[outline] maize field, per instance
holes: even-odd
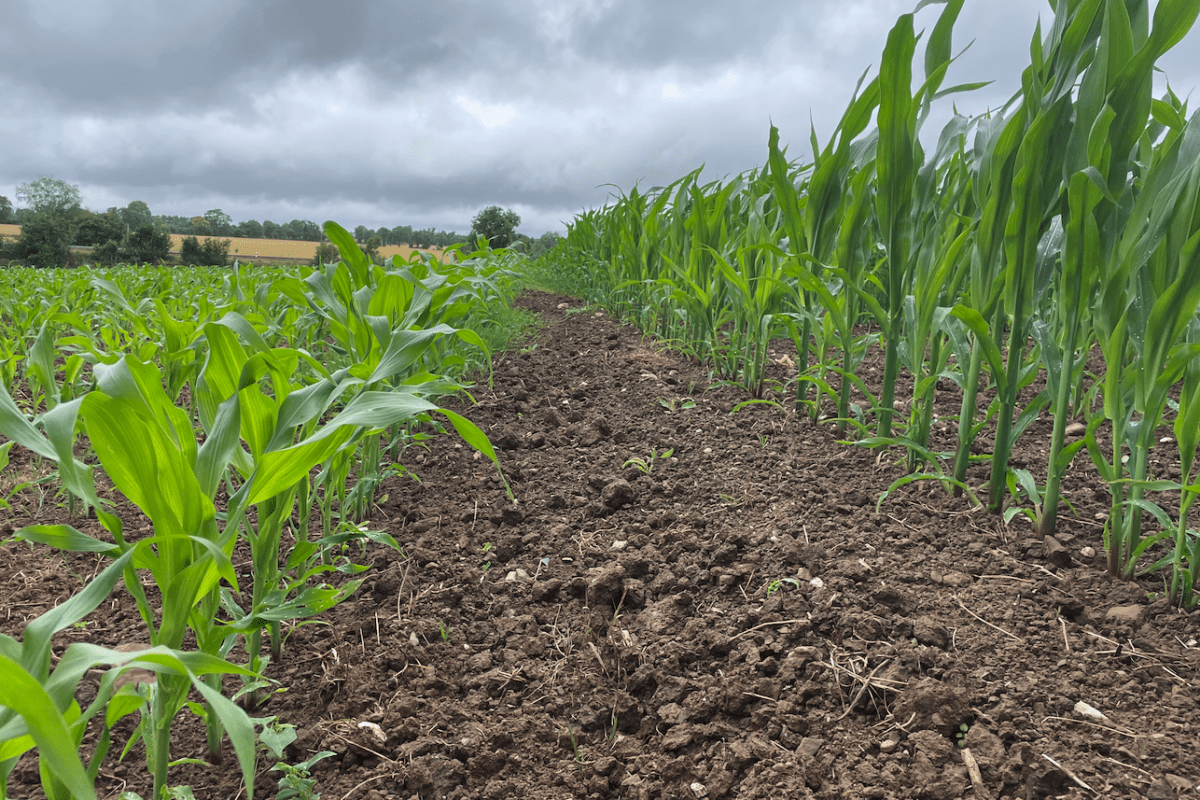
[[[891,28],[877,74],[865,72],[830,139],[769,128],[763,166],[716,182],[696,170],[663,187],[630,187],[569,223],[567,237],[537,262],[504,251],[399,257],[373,267],[341,227],[326,223],[342,261],[319,268],[0,271],[0,498],[5,512],[8,614],[0,631],[0,795],[66,797],[448,797],[942,798],[1185,797],[1200,793],[1200,525],[1195,507],[1200,412],[1200,119],[1154,69],[1200,17],[1198,0],[1055,0],[1052,17],[1033,33],[1021,85],[1001,108],[924,128],[982,84],[948,85],[959,0],[948,0],[923,34],[906,13]],[[539,314],[545,330],[506,352],[492,354],[478,331],[511,304]]]

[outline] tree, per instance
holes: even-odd
[[[536,258],[550,251],[562,239],[561,235],[555,232],[547,232],[537,239],[533,240],[527,252],[531,258]]]
[[[364,225],[359,225],[355,227],[353,234],[355,241],[361,244],[365,242],[371,235],[371,231]]]
[[[171,242],[170,236],[166,231],[157,229],[149,225],[138,228],[127,235],[122,245],[122,255],[133,263],[155,263],[165,260],[170,252]]]
[[[201,253],[205,264],[212,266],[226,267],[228,262],[228,255],[231,243],[229,239],[210,238],[201,243]]]
[[[112,240],[120,240],[126,232],[125,224],[118,212],[114,211],[98,214],[79,208],[75,221],[75,233],[73,243],[84,246],[97,246]]]
[[[313,260],[313,265],[318,267],[328,263],[332,263],[339,260],[340,254],[336,246],[329,242],[323,242],[318,245]]]
[[[383,240],[381,236],[377,235],[371,235],[367,241],[364,248],[364,253],[372,263],[380,263],[380,255],[379,251],[383,244]]]
[[[503,209],[498,206],[489,206],[479,213],[472,222],[471,236],[473,239],[479,236],[485,237],[492,248],[501,248],[509,246],[513,242],[515,232],[521,221],[519,215],[509,209]]]
[[[391,230],[391,243],[398,245],[407,245],[411,246],[412,240],[413,230],[411,226],[397,226]]]
[[[202,254],[198,238],[194,236],[186,236],[181,240],[180,257],[180,264],[186,266],[198,265],[202,263]]]
[[[237,226],[235,232],[237,236],[248,238],[263,238],[263,225],[256,220],[249,220],[241,223]]]
[[[0,224],[7,224],[11,222],[14,217],[12,202],[5,196],[0,195]]]
[[[182,238],[180,253],[180,264],[191,266],[213,266],[226,267],[231,242],[227,239],[209,238],[201,243],[194,235]]]
[[[95,246],[92,253],[94,261],[98,264],[105,266],[113,266],[119,261],[121,252],[121,246],[119,241],[115,240],[110,240],[102,244]]]
[[[204,217],[208,222],[210,231],[212,235],[221,236],[226,236],[232,233],[233,226],[231,217],[223,212],[221,209],[211,209],[205,212]]]
[[[120,210],[120,216],[129,231],[131,231],[144,226],[153,224],[153,217],[148,204],[140,200],[136,200],[129,203],[125,208]]]
[[[65,214],[39,213],[23,224],[21,235],[14,249],[16,257],[27,261],[31,266],[42,267],[62,267],[69,266],[71,257],[70,248],[74,231],[73,226]]]
[[[174,234],[188,235],[193,232],[192,227],[191,218],[178,215],[154,215],[149,223],[142,224],[150,224]],[[140,224],[129,229],[132,230],[141,226],[141,224]]]
[[[319,242],[323,237],[323,233],[320,227],[313,221],[295,219],[281,227],[288,233],[288,239],[307,241],[315,241]]]
[[[299,224],[300,240],[320,242],[324,237],[324,233],[320,226],[314,222],[309,220],[296,220]]]
[[[272,239],[283,239],[280,225],[269,220],[265,220],[262,224],[262,234],[263,238]]]
[[[209,235],[212,233],[211,224],[207,218],[202,216],[195,216],[190,219],[190,226],[192,234],[201,235]]]
[[[29,183],[17,186],[16,198],[37,214],[46,213],[54,215],[61,215],[80,205],[81,199],[78,187],[61,180],[43,176]]]

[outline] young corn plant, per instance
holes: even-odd
[[[1135,574],[1137,562],[1152,541],[1141,536],[1141,521],[1151,452],[1171,387],[1185,376],[1189,364],[1200,354],[1200,346],[1183,338],[1200,302],[1200,128],[1194,117],[1184,134],[1175,139],[1147,173],[1141,192],[1131,211],[1125,234],[1108,263],[1095,320],[1106,368],[1103,414],[1112,431],[1111,459],[1104,454],[1091,433],[1086,443],[1094,462],[1112,488],[1114,506],[1106,526],[1109,572],[1127,578]],[[1125,446],[1129,448],[1128,464],[1123,457]]]
[[[1137,196],[1146,188],[1142,164],[1165,156],[1184,131],[1185,105],[1151,99],[1153,63],[1187,32],[1196,18],[1196,4],[1180,3],[1155,15],[1154,30],[1148,35],[1134,19],[1147,14],[1146,4],[1107,3],[1096,14],[1103,17],[1093,59],[1082,79],[1075,103],[1073,129],[1066,148],[1067,208],[1059,277],[1055,336],[1039,335],[1047,367],[1047,380],[1054,399],[1054,421],[1046,493],[1039,520],[1042,535],[1050,535],[1055,527],[1061,477],[1082,440],[1068,447],[1064,441],[1079,350],[1090,338],[1090,308],[1103,282],[1110,287],[1127,279],[1120,273],[1103,275],[1099,266],[1112,258],[1122,236],[1138,236],[1143,218],[1129,219]],[[1156,146],[1147,125],[1153,108],[1168,136]],[[1142,246],[1154,248],[1154,239],[1142,240]],[[1034,325],[1035,335],[1047,326]]]
[[[222,424],[213,428],[203,445],[198,446],[186,413],[173,405],[162,389],[161,375],[156,368],[126,356],[111,365],[96,364],[97,390],[57,409],[77,410],[98,459],[116,488],[151,520],[153,535],[132,544],[124,538],[119,519],[102,510],[86,473],[72,476],[83,496],[98,509],[96,513],[116,544],[96,539],[67,526],[36,526],[19,530],[15,537],[67,550],[105,553],[118,559],[129,557],[121,572],[146,627],[151,650],[173,657],[181,651],[186,631],[192,630],[205,665],[202,673],[214,683],[221,675],[247,672],[223,660],[229,634],[218,628],[216,588],[222,579],[236,587],[236,577],[229,559],[233,540],[219,529],[212,500],[236,439],[237,415],[232,405],[223,409]],[[169,665],[142,697],[142,720],[137,733],[144,741],[157,798],[167,784],[172,724],[198,680],[195,672]],[[246,761],[243,719],[232,713],[211,685],[201,689],[209,706],[212,725],[229,732],[245,773],[252,774],[252,756]],[[146,570],[161,593],[161,612],[156,612],[147,598],[138,570]],[[73,415],[68,429],[65,421],[47,426],[52,440],[75,436]],[[21,423],[8,418],[3,421],[5,435],[28,437]],[[62,459],[60,469],[72,462]]]
[[[940,89],[953,58],[951,53],[952,31],[962,6],[962,0],[948,0],[931,34],[924,55],[925,80],[914,95],[912,91],[912,64],[916,43],[912,14],[902,15],[889,33],[880,67],[880,104],[877,118],[878,142],[876,153],[877,189],[875,207],[886,257],[876,272],[882,289],[880,302],[868,303],[882,331],[886,345],[884,371],[879,404],[877,436],[882,440],[891,439],[894,413],[895,384],[898,377],[903,336],[905,298],[913,293],[915,261],[913,255],[915,225],[919,222],[917,200],[926,202],[932,199],[914,196],[919,187],[929,186],[935,166],[926,169],[919,134],[935,97],[975,89],[984,84],[967,84]]]

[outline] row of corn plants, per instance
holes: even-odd
[[[477,364],[490,360],[484,341],[468,325],[483,306],[509,300],[511,257],[503,252],[462,253],[444,262],[427,256],[373,265],[341,226],[326,222],[325,233],[340,250],[341,261],[308,270],[159,271],[135,269],[4,274],[15,287],[27,279],[41,303],[8,299],[2,311],[5,337],[18,342],[7,362],[16,364],[0,385],[0,433],[15,444],[53,468],[74,513],[93,513],[108,535],[93,537],[68,524],[28,526],[15,532],[15,540],[107,556],[111,563],[74,598],[28,624],[19,641],[0,635],[0,798],[7,796],[8,777],[22,753],[37,748],[47,798],[94,798],[93,785],[119,719],[138,714],[136,731],[124,749],[143,741],[155,799],[168,794],[172,731],[179,714],[188,708],[204,718],[210,763],[220,762],[224,739],[229,738],[251,797],[256,733],[245,710],[269,684],[265,668],[282,656],[284,624],[321,614],[353,593],[362,579],[328,580],[331,572],[359,573],[363,568],[336,557],[350,539],[365,537],[399,550],[394,538],[359,526],[370,510],[388,451],[420,435],[413,427],[441,419],[499,467],[487,437],[467,419],[438,405],[438,398],[464,388],[446,375],[474,351]],[[145,629],[145,649],[130,653],[76,642],[52,669],[50,638],[97,608],[121,582],[135,603]],[[132,540],[94,482],[96,469],[151,522],[150,535]],[[74,700],[78,684],[89,669],[110,664],[96,698],[85,710]],[[117,676],[135,667],[154,671],[155,682],[117,686]],[[252,568],[240,582],[230,559],[238,545],[248,548]],[[242,705],[222,694],[222,677],[239,675],[244,684]],[[82,741],[89,726],[99,731],[98,743],[85,755]],[[240,642],[248,658],[233,664],[229,655]],[[194,690],[204,702],[188,702]]]
[[[716,378],[741,384],[754,397],[781,397],[764,369],[771,341],[790,337],[801,358],[794,396],[797,411],[827,420],[862,446],[902,448],[908,474],[894,485],[934,478],[955,493],[969,490],[968,467],[985,459],[990,466],[985,505],[1011,518],[1022,502],[1044,536],[1055,532],[1066,470],[1085,449],[1111,491],[1112,505],[1104,531],[1110,573],[1125,579],[1169,565],[1171,598],[1190,607],[1199,601],[1200,540],[1187,519],[1199,487],[1193,475],[1200,420],[1199,388],[1200,320],[1200,123],[1171,88],[1155,97],[1155,63],[1189,32],[1200,10],[1196,0],[1054,0],[1052,21],[1034,31],[1020,87],[1003,106],[974,117],[954,114],[938,134],[921,134],[941,99],[985,84],[945,85],[955,56],[951,37],[963,0],[942,0],[942,9],[920,52],[913,14],[902,15],[889,33],[877,75],[864,74],[827,144],[812,130],[810,159],[790,160],[775,126],[770,129],[767,165],[723,181],[704,182],[699,169],[664,187],[618,192],[606,206],[575,218],[565,239],[530,272],[612,309],[708,365]],[[1010,464],[1013,445],[1046,413],[1054,422],[1044,484]],[[954,452],[936,452],[931,441],[938,385],[948,382],[962,395]],[[1182,467],[1177,479],[1150,473],[1150,454],[1170,422]],[[870,346],[883,347],[883,382],[868,386],[859,370]],[[1086,424],[1086,435],[1068,442],[1065,431],[1072,420]],[[982,436],[991,433],[991,453],[978,456]],[[1178,498],[1169,512],[1160,504],[1164,491]],[[896,398],[901,383],[911,385],[909,397]],[[1087,363],[1096,351],[1103,366]]]

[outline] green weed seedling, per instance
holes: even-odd
[[[316,763],[335,754],[331,751],[320,751],[304,761],[294,765],[283,762],[277,763],[271,770],[278,770],[284,773],[279,782],[279,790],[276,795],[277,800],[320,800],[320,792],[314,792],[316,781],[310,777],[310,771]]]
[[[657,459],[669,459],[673,454],[673,448],[668,448],[659,453],[652,449],[649,459],[645,459],[638,457],[631,458],[622,464],[622,468],[633,466],[644,474],[650,474]]]
[[[578,744],[577,740],[572,727],[568,724],[567,729],[571,745],[574,761],[581,766],[588,763]]]
[[[481,569],[480,584],[486,579],[487,573],[491,566],[491,560],[485,560],[481,565]],[[488,542],[482,547],[482,552],[485,557],[492,547],[492,543]]]
[[[795,578],[776,579],[769,583],[767,589],[767,596],[770,596],[784,587],[789,585],[796,589],[800,589],[800,580]]]
[[[657,403],[661,406],[669,413],[685,409],[692,409],[696,407],[695,401],[691,399],[678,400],[671,398],[659,398]]]
[[[334,754],[332,751],[320,751],[304,761],[296,764],[288,764],[285,759],[285,749],[295,741],[297,737],[294,725],[279,722],[276,717],[272,716],[256,720],[263,725],[259,737],[260,747],[277,762],[270,770],[284,773],[278,782],[279,790],[276,795],[277,800],[318,800],[320,793],[313,792],[316,782],[310,775],[312,767],[318,762]]]

